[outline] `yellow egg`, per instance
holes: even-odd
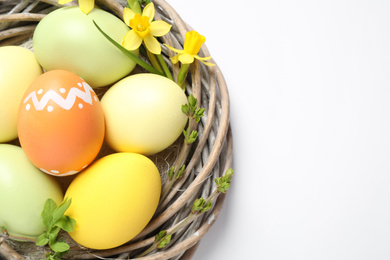
[[[187,104],[187,97],[181,88],[173,81],[165,77],[149,73],[142,73],[126,77],[111,87],[102,98],[101,102],[105,116],[106,128],[106,134],[105,138],[108,145],[115,150],[119,152],[133,152],[148,155],[154,154],[163,150],[172,144],[181,134],[187,122],[187,117],[181,110],[182,105]]]
[[[106,249],[116,247],[125,243],[130,240],[143,230],[154,214],[158,204],[161,191],[161,181],[158,169],[151,160],[142,155],[133,153],[114,153],[101,158],[81,173],[73,180],[64,196],[72,199],[72,203],[66,214],[76,220],[76,225],[74,231],[69,234],[76,242],[86,247],[94,249]]]
[[[25,48],[17,46],[7,46],[3,47],[0,47],[0,120],[1,124],[0,131],[0,142],[7,142],[17,138],[17,114],[20,102],[25,91],[38,76],[42,74],[42,70],[33,53],[29,50]]]

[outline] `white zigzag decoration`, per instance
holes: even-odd
[[[34,106],[37,111],[43,110],[51,99],[53,101],[58,105],[64,109],[69,110],[74,106],[77,97],[81,98],[82,100],[91,105],[92,105],[92,93],[94,93],[93,89],[85,82],[81,83],[78,83],[79,86],[84,88],[84,92],[79,89],[75,87],[71,88],[66,98],[65,99],[55,91],[51,89],[44,94],[40,101],[38,101],[36,90],[32,92],[25,98],[24,103],[28,102],[29,99],[31,99]],[[26,108],[28,111],[31,107],[27,104]],[[38,90],[38,94],[42,94],[39,92],[43,90]],[[64,91],[66,89],[61,89]],[[95,99],[96,101],[96,96]]]

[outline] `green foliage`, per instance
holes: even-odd
[[[42,220],[47,230],[38,237],[36,243],[37,246],[43,246],[48,244],[53,252],[49,252],[46,256],[46,260],[56,260],[61,259],[62,256],[68,253],[70,248],[69,245],[62,240],[58,241],[58,236],[61,229],[67,232],[72,232],[76,223],[75,220],[64,214],[69,207],[71,203],[71,199],[65,198],[58,206],[52,199],[48,199],[45,203],[44,208],[41,214]]]
[[[188,116],[189,120],[193,120],[198,124],[200,120],[204,115],[205,108],[198,108],[198,102],[196,98],[191,94],[188,98],[188,104],[186,104],[182,105],[182,112]],[[195,142],[198,136],[198,132],[194,130],[190,131],[189,133],[189,128],[191,124],[186,128],[188,129],[183,130],[183,134],[185,138],[185,142],[188,144]]]
[[[215,182],[217,186],[218,191],[222,193],[226,193],[227,191],[230,187],[231,182],[234,172],[234,170],[230,168],[230,169],[227,170],[224,176],[220,177],[215,179]]]
[[[191,212],[193,214],[200,214],[206,212],[211,209],[212,205],[212,202],[208,200],[207,202],[203,197],[200,198],[195,200],[192,207]]]
[[[137,13],[141,14],[142,12],[140,4],[141,3],[137,0],[127,0],[128,5],[127,7],[129,8],[136,13]]]
[[[169,244],[171,240],[171,236],[170,234],[168,235],[167,231],[163,230],[164,231],[160,231],[155,237],[155,243],[157,248],[160,249],[165,247]]]
[[[185,169],[185,165],[183,165],[180,169],[176,177],[176,179],[180,179],[183,175]]]
[[[169,179],[170,181],[173,177],[175,171],[175,167],[173,166],[172,166],[169,171],[168,174]]]

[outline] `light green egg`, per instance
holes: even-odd
[[[10,235],[36,239],[46,229],[42,221],[41,214],[45,203],[48,198],[53,199],[58,204],[63,200],[63,193],[61,188],[55,177],[47,175],[39,170],[29,161],[21,147],[8,144],[0,144],[0,225],[4,226]]]
[[[94,20],[101,29],[117,42],[121,43],[124,36],[130,29],[122,20],[112,14],[100,9],[95,8],[87,15],[82,12],[78,6],[64,7],[50,13],[40,21],[34,33],[33,40],[33,47],[38,61],[45,70],[62,69],[70,71],[78,75],[94,88],[108,85],[117,81],[130,73],[137,64],[124,54],[103,36],[98,30],[93,23]],[[138,50],[133,53],[138,55]]]

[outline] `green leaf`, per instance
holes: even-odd
[[[195,108],[196,108],[197,104],[197,100],[192,94],[188,97],[189,105],[190,107]]]
[[[138,1],[139,0],[127,0],[128,5],[130,9],[134,11],[136,13],[137,13],[141,14],[142,12],[140,4]]]
[[[173,177],[174,172],[175,168],[176,167],[172,166],[169,171],[168,175],[169,179],[172,179]]]
[[[227,191],[230,187],[231,182],[234,172],[235,171],[231,168],[226,171],[224,176],[217,178],[214,180],[217,186],[218,191],[222,193],[226,193]]]
[[[54,225],[62,229],[67,232],[72,232],[74,229],[76,222],[73,218],[69,218],[71,217],[64,215],[66,216],[62,216]]]
[[[155,237],[155,241],[158,242],[166,236],[167,232],[166,230],[163,230],[159,232]]]
[[[65,252],[69,250],[70,248],[70,246],[64,242],[56,242],[50,245],[51,249],[55,252]]]
[[[180,169],[176,177],[176,179],[177,179],[181,178],[183,174],[185,169],[185,165],[183,165]]]
[[[202,197],[197,199],[196,199],[193,204],[191,211],[194,214],[198,212],[203,208],[203,204],[205,203],[205,199]]]
[[[48,237],[47,239],[47,234],[46,232],[42,234],[37,238],[36,243],[37,246],[42,246],[46,245],[49,241]]]
[[[109,36],[98,26],[94,20],[93,21],[94,25],[96,26],[98,30],[102,33],[104,37],[108,40],[123,53],[130,58],[139,65],[150,72],[156,74],[163,76],[164,76],[164,74],[156,69],[152,66],[141,59],[125,48],[114,40]]]
[[[43,223],[47,229],[50,229],[51,224],[52,226],[53,213],[57,207],[57,205],[54,200],[50,199],[47,199],[44,205],[44,208],[41,214]]]
[[[64,214],[69,207],[71,203],[71,199],[65,198],[53,213],[53,223],[56,223]]]
[[[200,212],[202,213],[206,212],[210,210],[212,206],[212,202],[210,201],[205,205],[203,206]]]
[[[195,113],[194,118],[197,123],[199,123],[200,120],[204,115],[205,108],[198,108]]]
[[[52,229],[51,233],[48,234],[48,236],[49,242],[48,242],[51,248],[51,245],[57,242],[57,239],[60,229],[59,227],[55,227],[53,228]]]
[[[158,242],[157,248],[160,249],[165,247],[170,243],[171,239],[171,235],[166,235],[168,236],[163,237],[159,243]]]
[[[198,132],[194,130],[193,130],[190,135],[189,137],[188,135],[187,142],[189,144],[190,144],[196,141],[198,134]]]
[[[184,104],[183,106],[182,104],[181,110],[182,108],[182,112],[188,116],[189,114],[189,109],[190,109],[188,104]]]

